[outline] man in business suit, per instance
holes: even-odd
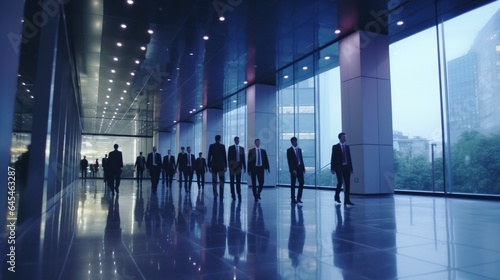
[[[196,169],[197,181],[198,189],[200,189],[200,188],[204,190],[205,176],[206,171],[208,171],[207,162],[206,164],[206,159],[202,157],[202,151],[201,153],[200,151],[199,156],[196,160]]]
[[[228,148],[228,161],[230,176],[230,187],[232,199],[234,200],[236,199],[235,192],[235,180],[236,182],[236,192],[238,196],[238,200],[241,200],[241,181],[242,171],[245,172],[246,168],[245,151],[243,147],[239,146],[239,137],[235,136],[234,139],[234,144]]]
[[[107,165],[108,156],[106,153],[104,158],[102,158],[102,162],[103,172],[104,182],[107,183],[106,165]]]
[[[304,177],[305,169],[301,149],[297,147],[297,138],[292,136],[291,140],[292,147],[287,149],[287,159],[290,173],[291,177],[291,203],[302,203],[301,199],[303,190],[304,182]],[[299,183],[298,189],[297,199],[295,199],[295,186],[297,179]]]
[[[223,196],[225,179],[225,173],[227,169],[227,157],[225,147],[226,146],[220,143],[221,139],[221,135],[215,135],[215,142],[209,146],[208,157],[208,166],[209,170],[212,174],[212,179],[214,199],[216,199],[218,194],[217,191],[217,178],[219,178],[219,182],[220,186],[219,185],[220,200],[223,200]]]
[[[185,191],[186,193],[190,193],[192,182],[194,171],[194,167],[196,159],[195,158],[194,154],[191,153],[191,147],[188,146],[186,150],[187,150],[187,154],[184,154],[185,159],[182,160],[181,163],[184,164],[183,171],[184,175],[185,187]]]
[[[137,181],[141,183],[142,185],[143,176],[143,172],[145,168],[146,162],[145,158],[142,154],[142,152],[140,152],[140,154],[136,159],[134,167],[135,168],[137,169]]]
[[[260,148],[260,139],[255,139],[254,144],[255,144],[255,148],[250,149],[248,155],[248,174],[250,175],[252,183],[252,189],[255,201],[262,199],[260,195],[262,191],[264,183],[264,171],[267,170],[270,174],[270,169],[267,154],[265,149]],[[256,178],[259,185],[257,190]]]
[[[113,196],[116,190],[117,195],[119,192],[119,187],[123,165],[123,161],[122,152],[118,150],[119,145],[114,143],[114,150],[108,153],[109,155],[106,165],[106,171],[108,178],[108,184],[110,189]]]
[[[174,175],[176,172],[176,165],[175,158],[171,153],[171,149],[168,149],[167,155],[163,158],[163,170],[165,170],[167,187],[171,188],[172,186],[173,179]]]
[[[350,200],[350,177],[353,172],[353,170],[350,152],[349,146],[345,144],[346,140],[346,135],[342,132],[338,134],[339,142],[338,144],[332,146],[331,163],[331,170],[332,174],[336,174],[338,183],[337,184],[335,194],[335,199],[336,203],[341,203],[339,196],[343,182],[345,186],[344,191],[344,205],[354,205]]]
[[[180,161],[184,159],[185,151],[185,147],[181,147],[181,152],[178,153],[178,155],[176,165],[176,170],[180,171],[179,172],[179,186],[180,190],[182,188],[182,184],[183,180],[182,179],[183,175],[183,171],[181,167],[179,167],[184,164],[180,162]]]
[[[82,178],[86,178],[87,176],[88,160],[87,161],[86,156],[84,156],[80,163],[81,172],[82,174]]]
[[[153,152],[149,153],[147,158],[146,165],[150,173],[152,186],[152,194],[156,194],[158,184],[160,176],[160,174],[162,166],[162,159],[161,154],[157,152],[156,146],[153,146],[152,151]]]

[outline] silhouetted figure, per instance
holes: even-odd
[[[153,146],[152,151],[153,152],[149,153],[147,158],[146,165],[150,173],[151,178],[152,190],[152,194],[156,194],[161,171],[162,167],[162,159],[161,154],[157,152],[156,146]]]
[[[139,156],[137,156],[134,166],[136,169],[137,175],[136,173],[137,182],[139,182],[142,184],[143,177],[143,173],[146,166],[146,162],[145,158],[142,154],[142,152],[141,151]]]
[[[175,158],[172,154],[171,156],[171,151],[172,150],[168,149],[167,154],[163,159],[163,170],[165,171],[166,177],[166,184],[167,188],[171,188],[173,183],[173,178],[176,172],[176,165]]]
[[[302,151],[297,145],[297,138],[292,136],[291,140],[292,147],[287,149],[287,160],[289,168],[291,179],[291,203],[302,203],[301,199],[303,190],[304,182],[304,178],[305,168],[303,159],[302,155]],[[295,198],[295,187],[297,179],[299,184],[298,189],[297,198]]]
[[[182,185],[183,179],[182,181],[183,174],[181,165],[183,166],[180,161],[184,159],[183,155],[185,154],[185,147],[181,147],[181,152],[178,153],[177,160],[175,168],[178,172],[179,176],[179,189],[183,188],[182,187]]]
[[[119,189],[121,177],[121,173],[123,168],[123,161],[122,152],[118,150],[119,145],[114,143],[114,151],[108,153],[109,157],[107,163],[107,168],[106,172],[108,173],[109,178],[108,185],[111,191],[111,194],[119,193]]]
[[[220,260],[224,255],[226,247],[226,243],[227,231],[226,226],[224,223],[224,208],[223,201],[218,202],[214,199],[213,201],[211,223],[207,228],[206,241],[207,251],[214,256],[208,257],[206,265],[211,268],[212,271],[217,271],[222,264]]]
[[[196,160],[196,172],[198,189],[204,189],[205,179],[205,174],[208,170],[206,159],[202,157],[202,151],[201,153],[200,151],[199,156]]]
[[[216,199],[218,195],[217,188],[217,179],[219,179],[219,188],[220,200],[223,200],[224,194],[225,173],[227,169],[227,159],[225,147],[224,145],[220,143],[221,139],[221,135],[215,135],[215,142],[209,146],[208,157],[208,166],[209,170],[212,174],[212,182],[214,199]]]
[[[106,184],[108,179],[107,177],[106,168],[108,157],[108,156],[106,153],[104,158],[102,158],[102,163],[103,173],[104,181]]]
[[[178,161],[184,166],[180,166],[179,168],[183,167],[182,168],[184,176],[185,192],[189,193],[191,189],[194,171],[195,166],[195,162],[196,162],[194,154],[191,153],[191,147],[187,147],[187,151],[186,153],[182,155],[183,159]]]
[[[343,183],[345,187],[344,190],[344,205],[354,205],[350,200],[350,177],[353,172],[353,169],[349,145],[345,144],[346,140],[346,135],[342,132],[338,134],[339,142],[338,144],[332,146],[331,161],[331,173],[336,174],[337,180],[337,184],[335,192],[335,202],[341,204],[339,193],[340,194],[341,189]]]
[[[134,219],[138,224],[138,228],[140,228],[144,218],[144,201],[142,192],[142,188],[137,188],[136,195],[136,201],[134,209]]]
[[[255,139],[254,142],[255,148],[250,149],[248,155],[248,174],[250,175],[252,183],[252,190],[255,201],[261,200],[261,194],[264,184],[264,173],[266,169],[269,174],[270,170],[269,163],[266,151],[265,149],[260,148],[260,139]],[[258,181],[258,189],[257,186],[257,179]]]
[[[84,156],[82,160],[80,162],[80,167],[82,175],[81,177],[83,178],[87,178],[87,173],[88,163],[88,159],[87,161],[86,156]]]
[[[94,164],[92,166],[92,173],[93,177],[96,177],[96,175],[98,172],[99,168],[99,164],[98,159],[96,159]]]
[[[112,197],[109,201],[108,216],[107,216],[105,232],[105,236],[111,238],[116,238],[121,236],[121,222],[119,210],[118,194],[116,197]]]
[[[238,195],[238,199],[241,200],[241,176],[246,170],[245,149],[239,145],[239,137],[235,136],[234,139],[235,144],[230,146],[228,149],[228,161],[230,177],[230,188],[232,199],[235,200],[236,198],[236,194]]]

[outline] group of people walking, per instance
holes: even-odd
[[[209,146],[207,159],[203,158],[201,151],[196,159],[190,148],[181,147],[181,151],[177,156],[177,161],[169,149],[164,157],[158,152],[156,146],[152,146],[152,152],[145,157],[140,153],[135,162],[134,167],[137,171],[137,181],[142,183],[144,169],[148,169],[151,178],[152,192],[156,194],[161,173],[167,187],[171,189],[175,173],[179,172],[180,189],[184,185],[185,192],[190,193],[194,174],[196,171],[198,189],[204,190],[205,180],[205,174],[208,170],[212,175],[212,189],[214,199],[223,200],[224,196],[225,173],[229,168],[231,198],[241,200],[241,175],[248,171],[248,175],[251,177],[252,191],[255,201],[261,200],[261,195],[264,184],[264,175],[266,171],[270,174],[270,166],[266,150],[260,147],[260,139],[254,139],[254,147],[248,151],[248,159],[246,156],[245,149],[241,146],[239,137],[234,137],[234,144],[229,147],[226,154],[225,145],[221,143],[221,135],[215,135],[215,142]],[[340,193],[344,184],[344,205],[354,205],[350,200],[350,176],[353,171],[350,149],[346,143],[346,134],[342,132],[338,135],[339,143],[332,146],[331,161],[331,172],[337,176],[337,184],[335,192],[335,202],[340,204]],[[287,149],[287,159],[291,180],[291,200],[293,204],[302,203],[305,168],[302,151],[298,146],[298,141],[297,137],[291,137],[291,147]],[[123,167],[122,153],[118,149],[118,144],[114,144],[114,151],[101,160],[104,172],[104,179],[108,184],[113,195],[119,192],[120,178]]]

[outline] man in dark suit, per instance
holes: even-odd
[[[225,147],[224,145],[220,143],[221,139],[221,135],[215,135],[215,142],[209,146],[208,157],[208,166],[209,170],[212,174],[212,179],[214,199],[216,199],[218,195],[216,185],[217,187],[217,176],[219,179],[220,184],[219,188],[220,196],[220,200],[223,200],[223,196],[225,179],[225,173],[227,169],[227,159]]]
[[[264,183],[264,171],[267,170],[270,174],[270,169],[267,154],[265,149],[260,149],[260,139],[255,139],[254,144],[255,144],[255,148],[250,149],[248,155],[248,173],[251,177],[252,185],[252,189],[255,201],[262,199],[260,195],[262,191]],[[259,186],[257,190],[256,178],[258,180]]]
[[[181,162],[181,164],[184,164],[183,169],[185,185],[185,192],[188,193],[190,192],[193,178],[195,161],[196,161],[194,154],[191,153],[191,147],[187,147],[187,153],[183,154],[184,158]]]
[[[158,184],[162,165],[162,161],[161,154],[157,152],[156,146],[153,146],[152,151],[153,152],[149,153],[147,158],[146,165],[150,173],[152,186],[152,194],[156,194]]]
[[[86,178],[87,176],[88,160],[87,161],[86,156],[84,156],[80,163],[81,172],[82,174],[82,178]]]
[[[145,158],[142,154],[142,152],[140,152],[140,154],[136,159],[135,163],[134,168],[137,168],[137,181],[141,183],[142,185],[143,176],[143,172],[145,168],[146,162]]]
[[[292,146],[287,151],[287,159],[290,173],[291,177],[291,203],[302,203],[301,199],[303,190],[304,182],[304,177],[305,169],[301,149],[297,147],[297,138],[292,136],[291,141]],[[299,183],[298,189],[297,198],[295,200],[295,186],[297,179]]]
[[[184,159],[185,151],[185,147],[181,147],[181,152],[178,153],[178,155],[176,165],[176,170],[180,171],[179,172],[179,186],[180,190],[182,188],[182,184],[183,180],[182,179],[183,175],[183,171],[181,167],[181,165],[183,165],[184,164],[180,161]]]
[[[103,172],[104,182],[107,183],[106,165],[107,165],[108,156],[106,153],[104,158],[102,158],[102,162]]]
[[[166,156],[163,159],[163,169],[166,173],[166,177],[167,187],[172,187],[173,178],[175,173],[176,173],[176,166],[175,157],[171,154],[171,150],[169,149]]]
[[[339,140],[338,144],[332,146],[331,161],[331,170],[332,174],[336,174],[337,178],[337,184],[335,194],[335,199],[336,203],[341,203],[339,195],[341,190],[342,184],[346,185],[345,186],[344,191],[344,205],[354,205],[350,200],[350,177],[353,172],[353,170],[350,152],[349,146],[345,144],[346,140],[346,135],[342,131],[338,136]]]
[[[202,151],[201,153],[200,151],[199,156],[196,160],[196,169],[197,181],[198,189],[202,188],[203,190],[204,188],[205,178],[205,174],[208,169],[207,164],[205,158],[202,157]]]
[[[230,176],[230,187],[232,199],[235,200],[236,196],[235,195],[235,180],[236,182],[236,192],[240,201],[241,199],[241,183],[242,169],[244,174],[246,169],[245,151],[243,147],[239,146],[239,137],[235,136],[234,139],[234,144],[228,148],[228,161]]]
[[[109,152],[109,157],[106,164],[106,171],[108,178],[108,184],[110,189],[113,196],[116,190],[117,195],[119,192],[119,187],[123,165],[123,161],[122,152],[118,150],[119,145],[114,143],[114,151]]]

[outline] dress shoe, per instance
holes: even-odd
[[[301,199],[299,197],[297,200],[297,203],[303,203]]]
[[[339,197],[336,197],[335,200],[336,203],[341,204],[341,201]]]
[[[350,202],[345,202],[345,205],[351,205],[351,206],[355,205],[355,204],[349,201]]]

